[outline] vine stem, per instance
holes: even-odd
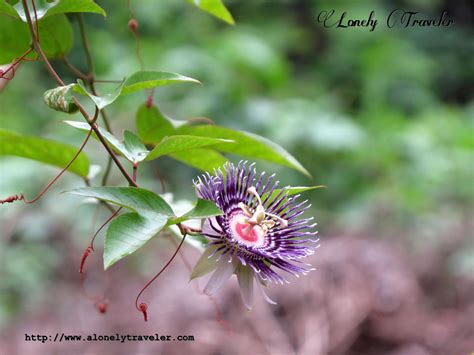
[[[87,134],[80,147],[77,151],[73,157],[65,167],[32,199],[30,200],[26,199],[22,192],[20,195],[11,196],[6,199],[0,200],[0,204],[9,203],[16,201],[23,201],[27,204],[31,204],[39,200],[50,188],[67,170],[75,161],[80,154],[82,152],[90,137],[92,132],[91,128]]]
[[[131,186],[138,187],[135,181],[130,176],[125,169],[99,130],[97,125],[93,121],[85,109],[75,97],[73,100],[86,120],[90,125],[92,129],[122,174],[124,176]],[[29,28],[33,43],[33,47],[38,54],[55,81],[61,86],[65,86],[65,84],[59,76],[47,58],[38,40],[29,11],[26,0],[22,0],[22,3]]]
[[[135,302],[135,306],[137,310],[142,312],[144,317],[144,319],[146,322],[148,317],[147,313],[147,309],[148,307],[146,303],[142,303],[138,304],[139,299],[143,292],[162,274],[168,267],[174,259],[180,250],[185,240],[187,234],[184,232],[180,243],[177,247],[173,255],[157,274],[152,277],[145,285],[140,291],[137,296]]]

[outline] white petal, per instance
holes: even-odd
[[[218,253],[210,257],[215,251],[219,246],[213,245],[206,249],[194,267],[190,276],[190,280],[203,276],[216,269],[218,265]]]
[[[218,291],[223,285],[232,275],[234,273],[235,267],[232,262],[228,262],[227,258],[222,258],[218,261],[218,265],[216,270],[211,277],[208,282],[203,292],[207,295],[211,295]]]
[[[240,265],[237,271],[237,275],[240,289],[242,298],[244,303],[248,310],[252,310],[253,298],[253,288],[254,274],[253,270],[248,266],[244,266]]]
[[[277,303],[270,298],[266,293],[261,283],[262,282],[257,281],[257,285],[258,285],[263,296],[266,301],[271,304],[276,305]]]
[[[202,226],[202,232],[206,234],[217,236],[219,235],[219,233],[211,227],[211,221],[213,226],[218,230],[222,232],[222,229],[214,216],[210,218],[205,220]]]

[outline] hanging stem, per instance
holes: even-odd
[[[147,313],[147,309],[148,307],[146,303],[142,303],[138,304],[139,299],[143,292],[162,274],[168,267],[174,259],[178,253],[184,242],[187,234],[185,232],[181,241],[171,258],[168,261],[158,273],[150,279],[140,291],[137,296],[135,301],[135,305],[137,310],[143,313],[144,319],[146,322],[148,317]]]
[[[129,175],[113,151],[109,146],[107,142],[99,130],[98,127],[88,114],[86,110],[76,98],[72,99],[83,116],[90,125],[92,129],[118,168],[131,186],[139,187],[138,186]],[[27,2],[26,0],[22,0],[22,2],[33,43],[33,47],[40,57],[48,70],[56,82],[61,86],[65,86],[65,84],[54,69],[43,51],[36,35],[28,8]]]

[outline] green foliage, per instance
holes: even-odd
[[[227,139],[235,141],[231,144],[224,144],[216,146],[215,149],[219,151],[240,155],[245,157],[261,159],[276,163],[298,170],[304,174],[309,175],[308,171],[289,153],[280,146],[263,137],[248,132],[232,130],[228,128],[212,125],[204,125],[200,126],[184,126],[177,129],[178,134],[189,134],[199,136]]]
[[[94,95],[87,90],[82,80],[78,80],[78,84],[74,88],[75,92],[83,95],[87,95],[95,104],[100,110],[110,105],[122,95],[131,93],[142,90],[168,85],[173,83],[186,82],[191,82],[200,83],[196,80],[179,74],[159,71],[139,71],[127,78],[112,92],[103,96],[98,96]]]
[[[35,15],[38,20],[57,14],[72,13],[97,13],[106,16],[105,11],[92,0],[56,0],[52,1],[42,0],[35,0],[35,8],[30,0],[27,1],[30,16],[33,21],[35,20]],[[26,23],[27,20],[23,6],[22,1],[18,1],[13,7],[5,1],[7,0],[0,0],[0,13],[19,18]]]
[[[47,57],[52,59],[64,57],[72,49],[73,43],[73,30],[66,16],[60,14],[58,15],[51,16],[39,21],[39,31],[41,38],[42,47]]]
[[[160,232],[167,222],[168,217],[158,213],[151,215],[144,216],[137,213],[128,213],[119,216],[113,220],[107,230],[104,247],[104,269],[107,269],[118,261],[136,251],[144,245],[148,241]]]
[[[136,116],[136,120],[137,132],[140,138],[146,143],[159,142],[163,137],[168,136],[173,134],[174,128],[172,124],[168,119],[163,116],[156,106],[148,107],[145,103],[139,107]]]
[[[284,191],[289,196],[301,193],[302,192],[308,191],[321,188],[326,188],[326,186],[322,185],[318,185],[316,186],[312,186],[308,187],[304,186],[287,186],[283,188],[279,189],[275,189],[272,194],[269,198],[270,201],[276,197],[281,191]],[[268,194],[265,194],[261,196],[262,200],[267,198]]]
[[[191,219],[201,219],[210,217],[215,216],[222,215],[223,213],[216,205],[214,202],[202,199],[198,199],[195,207],[191,210],[182,216],[177,218],[172,219],[168,224],[175,224]]]
[[[126,26],[130,14],[126,6],[118,6],[116,0],[104,0],[99,3],[113,12],[105,22],[99,15],[84,16],[97,79],[124,80],[123,86],[95,83],[102,97],[91,97],[83,85],[81,94],[108,112],[115,136],[101,127],[100,131],[129,172],[131,163],[141,161],[138,180],[141,186],[158,186],[152,171],[159,170],[167,189],[185,197],[193,195],[191,180],[197,173],[184,165],[209,172],[236,156],[276,163],[316,177],[314,182],[328,185],[328,190],[311,191],[319,186],[288,188],[289,195],[305,191],[313,206],[309,213],[321,221],[322,228],[362,232],[368,236],[405,238],[421,248],[446,243],[441,239],[453,237],[446,230],[462,233],[474,201],[472,162],[474,145],[472,90],[472,27],[458,25],[447,28],[402,30],[320,29],[314,19],[322,4],[312,0],[294,7],[286,2],[273,3],[270,14],[267,2],[240,2],[234,13],[243,19],[244,25],[233,28],[223,26],[210,16],[200,16],[184,1],[166,0],[155,2],[160,11],[149,12],[150,2],[132,2],[139,24],[141,52],[146,68],[163,68],[171,72],[136,72],[135,43]],[[63,168],[78,148],[32,136],[37,135],[70,137],[76,132],[57,124],[64,114],[50,110],[40,104],[39,94],[50,88],[52,81],[41,64],[24,62],[18,67],[14,81],[0,94],[1,126],[28,132],[31,136],[22,136],[0,130],[0,154],[24,157]],[[107,232],[104,262],[106,268],[138,248],[164,228],[177,229],[172,223],[192,213],[173,213],[165,207],[141,209],[122,196],[104,197],[132,211],[112,221]],[[35,0],[38,8],[41,44],[48,57],[59,59],[65,56],[81,70],[87,69],[79,40],[73,45],[71,28],[79,34],[72,15],[70,25],[63,14],[81,10],[105,14],[93,1],[77,0],[51,2]],[[22,22],[14,7],[0,0],[0,63],[9,63],[30,48],[31,41],[27,24]],[[13,167],[0,180],[12,180],[11,189],[40,188],[36,179],[31,179],[30,162],[15,158]],[[146,107],[146,90],[176,82],[198,82],[173,72],[186,73],[206,84],[194,91],[178,85],[156,90],[153,100],[159,107]],[[197,147],[177,145],[165,151],[169,139],[182,139],[187,144],[186,136],[234,141]],[[277,170],[281,183],[309,184],[302,175],[261,162],[259,170]],[[232,18],[220,1],[189,1],[231,24]],[[77,211],[78,224],[71,220],[71,208],[45,196],[45,207],[53,205],[66,212],[57,220],[83,228],[83,209]],[[82,153],[69,170],[84,178],[90,170],[86,155]],[[347,2],[330,5],[349,13],[365,13],[372,6]],[[218,125],[197,125],[170,119],[165,113],[178,118],[212,117]],[[95,164],[104,164],[104,149],[94,142],[86,147]],[[52,64],[66,83],[77,81],[75,75],[69,74],[61,62],[53,60]],[[0,216],[0,224],[20,216],[16,210],[5,207]],[[54,245],[47,240],[29,254],[49,255]],[[19,244],[2,246],[12,266],[22,253],[10,253]],[[168,159],[145,161],[149,150],[158,157],[165,155],[184,164]],[[125,182],[113,166],[110,180],[117,184]],[[453,252],[450,262],[457,265],[468,256]],[[90,129],[86,121],[68,123],[86,132]],[[39,217],[44,225],[50,225],[53,218],[46,212]],[[206,238],[193,237],[186,239],[201,247]],[[36,224],[24,230],[35,237],[40,229]],[[438,7],[425,1],[426,11],[436,12]],[[391,11],[385,4],[378,4],[377,13]],[[30,273],[19,273],[10,278],[29,277]],[[15,291],[25,295],[22,284]],[[262,136],[285,147],[291,154]],[[135,124],[132,116],[138,106]]]
[[[73,43],[73,30],[68,20],[65,16],[60,14],[43,19],[38,22],[40,36],[42,40],[42,47],[47,57],[52,59],[56,58],[60,58],[67,54],[71,50]],[[0,40],[3,44],[0,53],[0,63],[9,63],[22,54],[30,47],[30,37],[27,24],[15,19],[4,15],[0,15]],[[27,58],[33,58],[34,54],[30,54]]]
[[[13,17],[17,17],[18,15],[14,8],[5,0],[0,0],[0,14],[4,14]]]
[[[130,131],[126,130],[124,132],[124,137],[123,144],[124,150],[123,152],[132,163],[138,163],[142,161],[147,158],[150,152],[146,148],[137,135]]]
[[[94,198],[124,207],[140,214],[147,215],[157,213],[170,217],[175,215],[174,214],[171,208],[165,200],[151,191],[142,188],[124,187],[89,187],[87,188],[81,188],[70,191],[70,193],[86,197]]]
[[[177,152],[170,154],[171,157],[188,165],[203,171],[210,171],[223,165],[227,160],[224,156],[214,150],[210,149],[202,148],[198,148],[185,151]]]
[[[127,145],[133,148],[133,151],[130,151],[123,141],[121,141],[113,135],[104,129],[98,126],[98,129],[101,134],[110,145],[115,152],[122,155],[131,162],[137,162],[137,158],[142,159],[143,157],[141,153],[139,157],[134,153],[138,151],[144,152],[147,150],[140,146],[141,147],[134,146],[130,141]],[[75,121],[63,121],[71,126],[79,129],[87,133],[90,129],[90,125],[88,123]],[[93,137],[97,139],[96,133],[93,133]]]
[[[147,160],[155,159],[165,155],[169,155],[180,152],[192,150],[203,147],[210,146],[218,144],[226,144],[231,143],[234,141],[224,139],[203,137],[201,136],[179,135],[164,137],[147,156]]]
[[[125,80],[123,89],[121,94],[127,94],[142,90],[163,86],[175,83],[185,82],[200,83],[198,80],[179,74],[161,71],[141,71],[135,73],[129,77]]]
[[[123,82],[112,92],[108,94],[99,97],[89,92],[85,86],[84,82],[82,80],[78,80],[78,84],[74,84],[74,91],[80,94],[88,96],[100,110],[110,105],[121,95],[123,88],[124,83]]]
[[[61,168],[65,167],[76,153],[78,148],[62,143],[37,137],[20,135],[10,131],[0,129],[0,156],[7,155],[26,158],[34,160]],[[89,170],[89,161],[85,153],[81,152],[78,157],[68,170],[82,177],[87,177]]]
[[[21,55],[28,49],[30,38],[29,32],[27,27],[24,23],[9,17],[0,14],[0,43],[2,43],[2,48],[0,51],[0,63],[9,63]]]
[[[77,195],[99,199],[128,209],[134,212],[121,215],[113,220],[108,228],[105,241],[104,258],[104,265],[106,269],[121,259],[139,249],[149,240],[155,236],[167,225],[173,225],[190,219],[211,217],[222,214],[215,204],[208,201],[198,200],[196,206],[190,211],[180,217],[176,217],[172,209],[165,200],[151,191],[139,188],[127,187],[92,187],[73,190],[68,192]]]
[[[233,17],[224,5],[221,0],[186,0],[190,3],[220,19],[232,25],[235,23]]]

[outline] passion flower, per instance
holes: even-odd
[[[192,271],[191,279],[202,276],[214,270],[204,290],[205,294],[212,295],[235,273],[237,277],[244,303],[248,309],[252,309],[254,278],[264,297],[270,303],[275,303],[266,294],[263,288],[269,282],[281,283],[288,282],[281,272],[298,276],[312,270],[309,264],[302,263],[301,259],[313,254],[317,245],[315,223],[311,223],[314,217],[302,218],[303,213],[311,206],[305,201],[298,202],[299,195],[289,196],[289,189],[278,189],[279,180],[274,182],[275,174],[265,179],[265,171],[258,176],[254,167],[255,163],[249,165],[241,161],[236,167],[230,162],[212,175],[208,173],[194,182],[197,195],[201,198],[212,201],[222,210],[223,215],[206,219],[202,223],[202,233],[209,241],[207,248]]]

